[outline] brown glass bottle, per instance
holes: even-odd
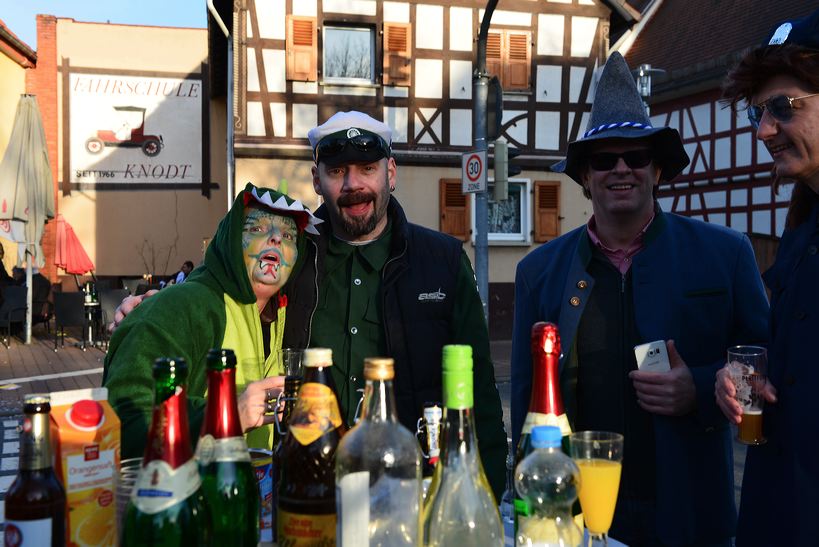
[[[284,405],[281,415],[278,419],[277,424],[277,440],[274,446],[272,458],[273,466],[272,472],[273,510],[273,519],[272,542],[276,544],[277,540],[276,510],[278,491],[278,487],[280,480],[284,449],[284,442],[287,437],[288,426],[289,420],[295,408],[299,390],[303,382],[302,376],[286,375],[282,398]]]
[[[23,426],[20,438],[19,472],[5,497],[5,523],[4,541],[6,546],[22,547],[31,546],[64,546],[66,542],[65,529],[65,511],[66,501],[65,492],[53,469],[50,435],[50,398],[46,395],[31,394],[25,397]]]
[[[334,385],[329,368],[332,364],[332,353],[330,349],[314,348],[304,351],[304,382],[299,390],[299,395],[288,422],[288,433],[283,443],[280,458],[281,463],[277,505],[277,539],[280,545],[284,544],[292,547],[334,545],[336,528],[335,497],[335,453],[344,430]]]

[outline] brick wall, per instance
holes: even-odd
[[[26,71],[26,92],[37,96],[37,101],[43,120],[50,164],[52,172],[55,210],[56,215],[58,204],[57,196],[59,171],[58,158],[58,91],[57,87],[58,75],[57,50],[57,18],[49,15],[37,15],[37,67]],[[42,241],[42,246],[46,263],[42,273],[53,282],[57,279],[57,269],[54,264],[55,250],[56,221],[50,221],[46,225]]]

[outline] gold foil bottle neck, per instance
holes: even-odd
[[[370,357],[364,359],[364,376],[366,380],[392,380],[394,377],[394,361],[392,358],[380,357]]]

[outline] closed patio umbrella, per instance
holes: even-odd
[[[10,220],[13,239],[18,242],[18,263],[25,261],[27,265],[27,305],[25,342],[30,344],[32,316],[32,266],[44,267],[45,261],[40,243],[45,223],[55,215],[52,176],[42,120],[35,96],[24,94],[19,100],[11,135],[0,166],[0,220]]]
[[[76,235],[72,227],[64,218],[62,214],[58,214],[56,221],[56,243],[55,264],[69,274],[79,275],[83,275],[94,270],[95,266],[87,254],[82,244]]]

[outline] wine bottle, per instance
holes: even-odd
[[[259,541],[259,496],[257,483],[239,418],[235,380],[237,359],[233,351],[229,349],[211,349],[207,355],[208,397],[202,429],[196,452],[202,484],[202,490],[211,512],[213,528],[213,545],[237,545],[256,546]]]
[[[334,544],[336,533],[335,482],[335,454],[344,430],[333,380],[330,371],[332,364],[332,350],[323,348],[311,348],[304,351],[304,381],[299,391],[298,400],[288,423],[288,432],[282,448],[280,478],[278,491],[277,536],[279,544],[296,547]]]
[[[497,505],[480,460],[474,422],[473,395],[472,347],[463,345],[448,345],[443,347],[443,383],[444,409],[441,456],[433,478],[424,512],[424,536],[426,545],[438,547],[503,546],[503,532]]]
[[[211,534],[211,521],[202,490],[198,466],[191,447],[186,396],[184,386],[187,375],[187,365],[183,359],[159,358],[152,367],[156,388],[153,415],[142,464],[126,512],[121,546],[183,546],[208,544]]]
[[[572,431],[564,407],[560,389],[559,372],[559,360],[561,353],[561,344],[558,328],[554,323],[538,322],[531,327],[531,348],[533,373],[530,403],[518,444],[516,455],[516,460],[519,464],[533,449],[531,445],[531,429],[539,425],[550,425],[559,427],[562,435],[562,449],[565,454],[569,455],[569,437]],[[520,520],[530,514],[531,510],[526,501],[516,494],[515,501],[516,529],[521,525]],[[580,515],[580,504],[574,503],[573,514]],[[582,526],[582,516],[576,519]]]
[[[419,542],[421,491],[421,455],[418,443],[413,434],[398,422],[392,382],[394,377],[394,361],[388,358],[367,358],[364,362],[365,389],[362,418],[342,439],[336,455],[336,502],[338,519],[337,544],[342,547],[393,546],[417,546]]]
[[[50,399],[48,395],[32,394],[25,396],[23,409],[24,417],[20,441],[19,471],[5,496],[5,528],[4,535],[5,545],[41,547],[66,545],[66,493],[53,468],[50,434]]]

